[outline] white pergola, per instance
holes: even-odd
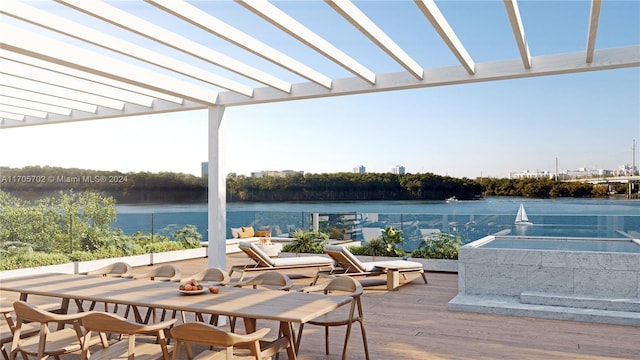
[[[437,3],[431,0],[400,1],[392,4],[400,10],[384,14],[385,24],[364,12],[366,3],[337,0],[292,3],[257,0],[237,0],[233,3],[172,0],[105,2],[94,0],[59,0],[47,2],[22,2],[2,0],[0,6],[0,129],[200,109],[209,109],[209,262],[211,266],[225,266],[226,217],[223,113],[226,107],[357,94],[634,67],[640,66],[640,43],[608,48],[595,47],[601,10],[609,4],[598,0],[582,3],[589,8],[581,51],[531,56],[522,16],[516,0],[504,0],[501,5],[506,26],[504,30],[513,40],[514,57],[476,63]],[[391,39],[388,23],[403,26],[400,8],[424,23],[423,32],[411,31],[412,39],[419,40],[436,33],[442,48],[454,56],[456,63],[439,67],[427,67],[424,60],[401,46],[407,39]],[[311,27],[336,22],[336,18],[360,34],[360,43],[340,51],[340,35],[329,38]],[[285,9],[324,5],[325,9],[313,15],[313,24],[304,24]],[[375,57],[354,58],[348,50],[362,46],[375,47]],[[244,23],[234,25],[220,6],[232,7],[243,14]],[[277,41],[259,40],[261,31],[280,34]],[[461,12],[472,3],[457,2]],[[393,65],[383,67],[371,66],[379,62]],[[494,7],[496,2],[481,2]],[[328,71],[329,65],[338,70]]]

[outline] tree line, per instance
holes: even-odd
[[[252,177],[231,173],[226,177],[227,201],[232,202],[320,201],[398,200],[442,200],[454,196],[461,200],[475,199],[484,196],[511,196],[537,198],[564,197],[581,197],[608,196],[607,187],[577,182],[563,183],[551,179],[457,178],[427,173],[408,174],[376,173],[344,173],[298,174],[281,177],[276,176]],[[182,203],[207,201],[207,178],[182,173],[164,172],[157,173],[104,171],[69,168],[31,166],[22,168],[0,167],[0,190],[27,200],[35,200],[69,190],[78,191],[97,191],[112,197],[119,203]],[[626,189],[622,185],[617,192],[624,193]]]

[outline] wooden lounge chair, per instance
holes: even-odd
[[[316,283],[319,277],[352,276],[377,276],[387,274],[387,290],[395,290],[399,285],[399,277],[401,273],[406,280],[406,273],[420,273],[426,285],[428,283],[422,263],[403,260],[363,262],[359,261],[347,248],[339,245],[325,245],[325,253],[331,257],[336,263],[336,267],[330,270],[323,269],[319,270],[312,284]]]
[[[271,258],[256,246],[248,242],[239,242],[239,248],[251,258],[255,263],[252,264],[232,266],[228,276],[232,276],[233,272],[237,271],[241,273],[238,282],[241,282],[247,272],[251,272],[271,270],[299,269],[300,268],[316,268],[320,269],[332,266],[333,260],[323,256],[307,256],[283,258]]]

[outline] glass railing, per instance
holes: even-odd
[[[405,250],[414,250],[422,240],[437,233],[446,233],[460,236],[464,244],[492,234],[507,234],[523,236],[582,237],[605,238],[640,238],[640,215],[552,215],[530,216],[531,225],[522,226],[514,224],[514,214],[407,214],[361,213],[354,212],[337,213],[282,212],[266,211],[227,211],[227,238],[231,238],[230,228],[252,226],[255,230],[270,229],[272,236],[287,237],[296,230],[316,228],[329,234],[331,238],[364,241],[380,236],[382,229],[392,225],[403,232]],[[207,212],[181,212],[119,214],[115,227],[122,228],[125,234],[131,234],[137,231],[165,234],[172,233],[188,224],[195,225],[203,235],[203,240],[207,241]]]

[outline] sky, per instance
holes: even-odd
[[[439,87],[227,108],[223,119],[226,123],[226,171],[245,175],[262,170],[289,170],[317,173],[349,172],[362,164],[368,172],[387,172],[397,165],[404,166],[408,173],[432,173],[457,177],[508,177],[510,172],[544,171],[588,169],[613,169],[632,163],[634,139],[638,166],[640,143],[640,67],[633,68]],[[126,172],[177,172],[200,175],[201,163],[208,160],[207,113],[203,110],[0,130],[0,165],[15,168],[38,165]],[[589,7],[585,1],[519,1],[532,56],[561,52],[584,51]],[[467,11],[452,11],[462,2],[438,1],[440,8],[476,62],[519,57],[507,20],[502,1],[467,3]],[[604,1],[596,48],[640,44],[640,1]],[[389,35],[407,42],[402,44],[427,68],[451,65],[452,55],[447,51],[431,54],[403,25],[390,23],[385,29]],[[376,21],[381,21],[391,2],[356,2]],[[292,11],[302,19],[313,18],[314,10],[300,1]],[[317,32],[342,29],[344,20],[336,16],[334,24],[327,24]],[[491,14],[484,14],[482,4],[501,11],[494,22]],[[384,73],[387,64],[366,64]],[[345,33],[343,42],[336,45],[348,47],[349,34]],[[545,21],[532,21],[546,12]],[[210,6],[232,6],[223,1]],[[472,28],[485,16],[481,28]],[[474,32],[479,32],[480,40],[470,37]],[[318,62],[319,69],[324,70],[325,63]]]

